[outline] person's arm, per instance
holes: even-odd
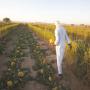
[[[69,47],[72,48],[71,42],[65,30],[65,38],[67,42]]]
[[[59,34],[58,30],[55,30],[55,45],[58,45],[59,43]]]
[[[71,43],[69,38],[65,30],[65,38],[67,43],[70,44]]]

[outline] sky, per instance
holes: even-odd
[[[15,21],[21,21],[28,22],[32,21],[39,22],[53,22],[57,20],[58,20],[63,23],[78,24],[90,24],[90,0],[0,0],[0,20],[1,20],[6,17],[8,17],[12,20]]]

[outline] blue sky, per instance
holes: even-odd
[[[21,21],[37,21],[54,22],[55,20],[59,20],[63,23],[71,23],[80,24],[78,23],[90,24],[90,0],[0,0],[0,20],[2,20],[2,18],[7,17],[11,18],[12,20]]]

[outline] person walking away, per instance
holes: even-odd
[[[62,78],[63,73],[62,70],[62,64],[64,55],[65,47],[65,45],[66,41],[71,49],[71,43],[69,38],[66,32],[66,31],[63,26],[62,27],[59,21],[56,22],[55,23],[56,27],[55,32],[55,39],[56,53],[57,65],[58,73],[58,77]]]

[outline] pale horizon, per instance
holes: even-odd
[[[90,0],[0,0],[0,22],[3,18],[7,17],[11,19],[12,21],[29,22],[50,22],[50,23],[55,21],[58,20],[62,23],[69,24],[86,24],[90,25]]]

